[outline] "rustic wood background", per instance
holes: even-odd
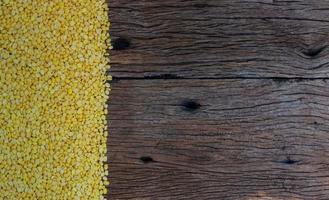
[[[111,183],[107,199],[185,199],[254,200],[258,199],[329,200],[329,47],[329,0],[173,0],[109,0],[113,50],[111,54],[112,93],[109,102],[109,119],[110,132],[108,147]]]

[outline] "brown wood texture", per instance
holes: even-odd
[[[327,82],[320,80],[295,82],[271,80],[149,80],[123,80],[113,84],[110,110],[111,134],[109,147],[110,163],[110,177],[111,181],[110,196],[114,199],[250,199],[262,196],[275,199],[329,199],[329,129],[328,120],[329,90]]]
[[[117,0],[109,2],[111,26],[110,31],[114,48],[111,53],[112,90],[109,101],[109,126],[110,132],[108,147],[110,187],[107,198],[111,200],[131,199],[162,200],[190,199],[247,200],[329,200],[329,63],[329,56],[327,47],[329,28],[329,1],[311,0],[298,1],[262,0],[169,0],[165,1],[151,0]]]
[[[280,76],[285,77],[328,77],[329,73],[328,67],[329,11],[329,5],[327,0],[284,1],[276,0],[172,0],[140,0],[136,1],[128,0],[116,0],[109,3],[111,12],[112,32],[113,39],[120,37],[128,40],[131,44],[130,48],[124,51],[112,53],[112,75],[123,77],[142,77],[168,75],[182,77],[274,77]]]

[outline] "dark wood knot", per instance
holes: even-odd
[[[154,162],[153,158],[149,156],[144,156],[140,157],[140,160],[145,164],[149,163]]]
[[[283,164],[292,165],[298,163],[299,161],[291,159],[289,156],[287,158],[279,162]]]
[[[323,46],[319,47],[315,47],[304,50],[302,53],[306,56],[310,58],[313,58],[319,55],[326,47],[327,46]]]
[[[114,50],[124,50],[128,48],[129,48],[130,44],[130,43],[127,39],[123,38],[119,37],[121,38],[114,39],[112,42],[113,51]]]
[[[187,111],[192,112],[200,108],[201,106],[202,105],[194,100],[188,99],[187,100],[183,100],[183,102],[181,104],[183,110]]]

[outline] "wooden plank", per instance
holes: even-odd
[[[110,9],[111,31],[114,47],[111,56],[112,68],[112,75],[116,77],[176,77],[195,78],[248,77],[329,77],[328,61],[329,1],[305,0],[294,1],[268,0],[168,0],[164,1],[152,0],[117,0],[109,2]]]
[[[295,81],[282,79],[236,80],[225,79],[221,80],[122,80],[112,83],[112,91],[109,104],[110,138],[108,143],[110,168],[110,178],[109,199],[233,199],[253,200],[266,199],[292,199],[315,200],[328,199],[329,195],[329,90],[328,83],[323,80],[315,80]]]

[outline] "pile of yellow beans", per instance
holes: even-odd
[[[106,73],[108,66],[109,33],[108,10],[105,1],[99,0],[0,0],[0,199],[17,200],[33,199],[44,200],[59,199],[57,200],[74,199],[99,200],[105,198],[107,182],[106,150],[107,127],[106,120],[107,109],[106,105],[110,89],[107,82],[110,78]]]

